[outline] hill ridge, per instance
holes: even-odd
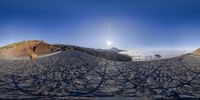
[[[91,48],[87,48],[83,47],[70,45],[56,44],[49,44],[43,41],[37,40],[28,40],[30,41],[15,42],[17,43],[10,44],[5,46],[0,49],[0,57],[14,58],[19,57],[30,57],[30,59],[36,59],[38,56],[47,54],[52,53],[59,51],[80,51],[83,53],[84,53],[95,56],[104,58],[109,60],[124,61],[131,61],[132,59],[131,57],[126,55],[120,54],[118,52],[105,50],[102,49],[101,51]]]

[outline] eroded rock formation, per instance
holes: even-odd
[[[11,58],[22,57],[30,57],[31,59],[35,59],[40,55],[42,55],[55,52],[59,50],[57,47],[53,46],[42,41],[33,40],[31,41],[25,41],[9,45],[4,47],[0,49],[0,56]]]
[[[198,55],[200,56],[200,48],[198,49],[197,50],[193,52],[193,54]]]

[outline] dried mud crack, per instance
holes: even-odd
[[[33,62],[29,60],[16,60],[0,59],[0,97],[10,96],[19,97],[27,96],[36,97],[44,96],[45,97],[102,97],[119,97],[142,98],[146,97],[151,98],[200,98],[200,71],[195,62],[191,61],[196,61],[194,57],[190,55],[183,56],[179,58],[168,59],[164,60],[153,61],[139,62],[124,62],[109,60],[99,57],[94,56],[89,54],[77,51],[63,51],[50,56],[42,57],[37,59]],[[189,56],[190,62],[188,59]]]

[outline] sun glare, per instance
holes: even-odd
[[[107,45],[109,46],[113,44],[112,43],[111,41],[107,41]]]

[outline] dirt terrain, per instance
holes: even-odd
[[[5,46],[0,48],[0,99],[42,99],[46,98],[67,99],[92,99],[96,98],[111,99],[161,99],[200,99],[200,56],[193,54],[186,54],[182,56],[168,59],[148,61],[143,61],[133,62],[129,56],[123,55],[111,50],[85,48],[77,46],[55,44],[57,45],[48,44],[42,41],[35,41],[25,41]],[[34,60],[19,58],[24,56],[29,57]],[[17,59],[4,59],[8,57]]]
[[[171,99],[200,99],[200,71],[197,59],[199,58],[190,54],[175,58],[162,60],[148,61],[136,62],[120,61],[110,60],[79,51],[75,51],[63,51],[57,54],[50,56],[36,59],[35,61],[25,60],[12,60],[0,59],[0,99],[11,98],[27,98],[31,99],[38,98],[58,98],[56,99],[77,98],[79,99],[84,98],[106,98],[115,99],[119,98],[142,99],[146,98],[151,99]],[[193,64],[197,61],[197,63]]]

